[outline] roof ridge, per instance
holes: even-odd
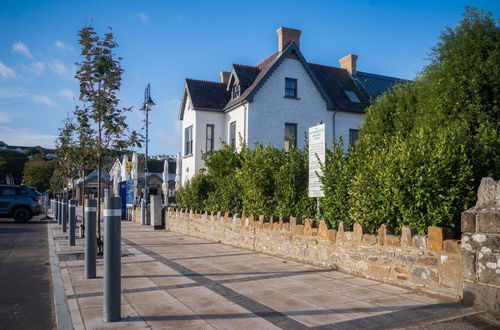
[[[265,63],[265,62],[270,60],[272,57],[277,55],[279,53],[277,52],[274,53],[269,56],[265,58],[261,61],[254,66],[261,68],[260,67],[261,65]]]
[[[249,68],[254,69],[260,70],[260,68],[256,66],[242,64],[234,63],[233,62],[233,66],[237,66]]]
[[[357,71],[357,74],[366,75],[367,75],[378,78],[388,80],[394,80],[411,81],[407,79],[390,76],[375,73],[371,73],[362,71]]]
[[[339,67],[328,65],[315,63],[309,62],[306,63],[310,64],[320,66],[341,70],[346,70],[346,69]]]
[[[215,81],[211,81],[198,79],[190,78],[186,78],[186,81],[191,81],[207,83],[214,84],[226,85],[226,84],[219,82]]]

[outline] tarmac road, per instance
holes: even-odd
[[[56,329],[53,300],[53,291],[51,275],[47,233],[47,221],[40,220],[44,216],[38,216],[24,224],[19,224],[10,219],[0,218],[0,328],[5,329]]]

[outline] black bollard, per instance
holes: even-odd
[[[107,197],[104,201],[104,255],[103,297],[103,318],[105,322],[112,322],[120,320],[121,316],[121,197]]]
[[[87,199],[85,206],[85,275],[87,279],[96,278],[96,219],[97,203],[96,199]]]
[[[68,213],[68,200],[65,198],[62,203],[62,230],[64,233],[67,232]]]
[[[75,213],[76,209],[76,201],[74,200],[69,200],[68,209],[69,228],[69,232],[68,239],[69,246],[75,246],[75,239],[76,221],[76,217]]]

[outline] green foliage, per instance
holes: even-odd
[[[200,173],[196,175],[190,180],[186,182],[183,187],[178,190],[176,194],[176,200],[180,208],[198,210],[205,210],[205,203],[208,197],[208,193],[213,189],[208,181],[207,177],[204,173]]]
[[[238,172],[237,178],[241,188],[241,195],[243,207],[243,213],[250,215],[263,215],[268,217],[273,215],[277,204],[275,193],[277,185],[276,182],[276,174],[285,161],[285,155],[283,151],[268,145],[263,146],[257,142],[254,149],[244,148],[241,152],[241,168]]]
[[[432,62],[415,82],[405,84],[379,98],[375,104],[369,108],[352,161],[355,166],[350,188],[350,217],[374,230],[382,223],[389,223],[397,230],[404,224],[413,226],[423,233],[428,225],[457,227],[460,213],[474,203],[474,190],[481,177],[489,175],[500,177],[500,143],[498,131],[499,127],[500,36],[498,24],[489,14],[468,8],[460,25],[455,29],[446,29],[441,36],[441,41],[434,50]]]
[[[332,227],[336,228],[341,221],[350,226],[353,221],[349,214],[349,190],[352,171],[351,160],[348,154],[344,153],[342,139],[339,141],[334,140],[331,150],[327,150],[325,164],[322,165],[323,176],[320,178],[324,188],[325,197],[321,199],[321,206],[323,217],[329,221]]]
[[[451,125],[439,130],[434,130],[422,128],[413,132],[407,138],[399,137],[393,140],[391,145],[383,149],[363,148],[363,154],[355,154],[352,159],[361,161],[350,187],[350,215],[352,219],[363,224],[374,233],[382,223],[387,223],[398,231],[402,225],[409,225],[424,233],[427,227],[433,225],[455,228],[458,214],[469,207],[474,192],[472,182],[472,168],[466,157],[465,150],[465,129]],[[359,149],[364,147],[360,141]]]
[[[297,216],[303,218],[311,218],[315,216],[316,208],[314,199],[308,197],[308,149],[300,150],[293,146],[286,155],[284,162],[279,168],[275,175],[275,191],[276,207],[274,213],[277,216]]]
[[[0,149],[0,183],[7,183],[7,177],[12,178],[15,184],[20,184],[22,181],[22,175],[23,167],[25,163],[28,159],[25,154],[13,150],[5,149]]]
[[[50,179],[53,173],[55,164],[55,160],[46,160],[41,154],[37,154],[34,156],[25,163],[23,173],[23,180],[25,185],[33,186],[42,192],[49,190],[50,186]]]
[[[241,188],[236,179],[237,172],[241,166],[241,158],[240,154],[236,152],[227,144],[224,142],[221,148],[213,151],[209,154],[202,155],[207,171],[207,179],[213,188],[209,194],[206,203],[206,209],[212,211],[218,211],[236,213],[242,211],[242,201],[240,196]]]

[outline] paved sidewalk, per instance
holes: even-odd
[[[219,244],[166,231],[154,231],[149,227],[122,221],[122,321],[106,324],[102,320],[102,260],[98,260],[97,279],[84,280],[83,260],[73,260],[83,252],[83,239],[77,239],[77,247],[68,247],[66,239],[55,223],[52,228],[68,303],[75,329],[117,328],[122,329],[150,328],[189,329],[266,329],[337,328],[341,329],[417,327],[454,316],[470,315],[477,312],[448,299],[435,297],[398,287],[333,271]]]

